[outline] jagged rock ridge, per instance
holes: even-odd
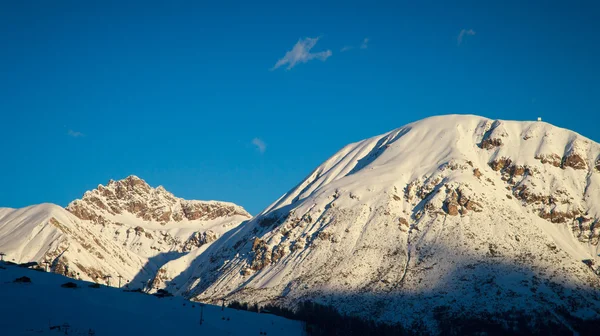
[[[201,220],[206,221],[222,217],[239,216],[251,217],[244,209],[231,203],[222,202],[192,201],[182,199],[176,197],[161,186],[154,188],[150,187],[146,182],[134,175],[119,181],[110,180],[106,186],[100,185],[94,190],[86,192],[81,200],[75,200],[67,206],[67,210],[82,219],[104,224],[108,219],[102,214],[115,216],[127,212],[145,221],[151,221],[163,224],[174,222]]]

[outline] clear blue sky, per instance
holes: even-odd
[[[192,1],[132,2],[126,1],[4,1],[0,2],[0,206],[19,207],[46,201],[64,205],[100,184],[135,173],[154,186],[162,185],[178,196],[190,199],[215,199],[236,202],[255,214],[286,192],[345,144],[374,136],[430,115],[461,113],[506,119],[534,119],[541,114],[545,120],[600,141],[599,127],[600,99],[600,6],[597,1],[446,1],[345,2],[333,5],[316,2]],[[284,57],[298,43],[313,49],[298,49]]]

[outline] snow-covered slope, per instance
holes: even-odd
[[[21,263],[36,261],[40,263],[49,262],[42,265],[55,272],[89,280],[96,279],[103,282],[103,276],[111,274],[115,276],[120,275],[127,279],[133,279],[147,262],[147,258],[142,257],[124,248],[117,242],[104,236],[98,228],[77,218],[63,208],[53,204],[41,204],[17,210],[4,208],[0,210],[0,250],[6,254],[5,259]]]
[[[187,301],[182,298],[172,297],[161,298],[136,292],[125,292],[119,289],[102,286],[95,288],[91,287],[89,282],[71,280],[59,275],[33,271],[0,262],[0,334],[8,336],[23,335],[184,335],[302,335],[302,323],[267,314],[260,314],[208,305],[201,308],[199,304]],[[73,281],[79,288],[66,288],[60,287],[68,281]],[[31,279],[30,283],[14,282],[14,280],[25,276]],[[203,323],[199,324],[202,310]],[[64,325],[69,325],[66,332]]]
[[[345,147],[321,165],[303,181],[249,222],[230,231],[210,246],[192,262],[193,275],[181,290],[184,295],[208,302],[222,297],[251,302],[276,302],[290,306],[305,298],[333,304],[343,311],[385,321],[401,321],[410,325],[415,319],[429,320],[436,308],[456,314],[517,311],[554,313],[565,310],[585,319],[600,313],[600,279],[597,274],[600,228],[600,145],[571,131],[542,122],[497,121],[475,116],[452,115],[429,118]]]
[[[118,285],[117,277],[121,275],[123,283],[132,281],[139,285],[144,282],[155,287],[166,287],[171,277],[178,275],[187,268],[186,258],[175,264],[178,268],[161,269],[168,262],[183,257],[192,252],[196,255],[197,250],[204,245],[208,245],[224,233],[251,217],[244,209],[231,203],[210,201],[190,201],[177,198],[161,187],[153,188],[135,175],[119,181],[110,181],[107,186],[99,185],[97,189],[86,192],[81,200],[74,201],[65,209],[52,204],[43,204],[20,209],[0,208],[0,252],[6,253],[6,259],[21,263],[33,261],[46,262],[52,271],[74,277],[106,283],[105,275],[113,276],[111,284]]]

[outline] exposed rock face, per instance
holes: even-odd
[[[563,158],[562,165],[563,169],[567,167],[572,168],[576,170],[587,170],[588,168],[587,159],[588,151],[590,144],[589,140],[584,140],[577,137],[575,140],[569,143],[567,147]]]
[[[563,168],[566,167],[570,167],[577,170],[583,170],[587,169],[587,165],[585,161],[580,155],[576,154],[572,154],[563,158],[562,164]]]
[[[556,167],[561,167],[562,162],[562,158],[559,155],[555,154],[548,154],[550,155],[543,154],[539,154],[541,155],[536,155],[535,158],[540,160],[541,163],[545,164],[549,164]]]
[[[502,138],[509,136],[504,127],[500,121],[495,121],[489,124],[490,129],[485,133],[481,142],[479,145],[480,148],[490,150],[497,147],[501,147],[503,144]]]
[[[480,145],[481,148],[488,149],[493,149],[493,148],[502,146],[502,140],[498,138],[494,138],[494,139],[484,139]]]
[[[451,216],[457,216],[459,213],[459,207],[457,203],[452,201],[447,201],[446,204],[445,203],[447,213]]]
[[[250,268],[252,270],[257,271],[262,269],[266,266],[270,264],[271,260],[271,251],[264,241],[256,237],[252,245],[252,250],[254,254]]]
[[[444,203],[444,208],[448,215],[452,216],[456,216],[460,213],[462,215],[466,215],[470,211],[481,212],[482,208],[481,204],[466,197],[461,189],[459,188],[450,191],[448,196]]]
[[[218,236],[215,232],[211,230],[207,230],[206,232],[197,232],[193,233],[190,237],[185,243],[182,248],[182,251],[187,252],[191,251],[193,249],[198,248],[208,243],[212,243],[213,241],[217,240]]]
[[[506,158],[504,157],[490,162],[490,167],[495,171],[499,171],[505,168],[505,167],[509,167],[512,163],[512,161],[510,158]]]
[[[553,209],[549,211],[542,210],[539,215],[540,217],[548,220],[554,223],[564,223],[569,222],[576,218],[577,218],[581,215],[581,211],[577,210],[578,209],[571,210],[564,212]]]
[[[556,167],[560,167],[564,169],[568,167],[578,170],[585,170],[589,168],[584,157],[584,154],[580,153],[577,149],[571,149],[562,157],[556,154],[539,154],[534,157],[544,164],[548,164],[552,165]]]
[[[116,215],[130,213],[141,219],[165,224],[171,222],[202,220],[206,221],[225,217],[240,216],[251,217],[244,209],[231,203],[221,202],[190,201],[178,198],[161,187],[153,188],[141,179],[135,176],[131,176],[119,181],[110,180],[107,186],[100,185],[94,190],[85,193],[84,197],[69,204],[66,209],[83,220],[90,220],[96,223],[104,224]]]
[[[581,242],[586,243],[597,246],[599,245],[600,237],[600,219],[595,219],[590,217],[584,216],[580,216],[571,222],[571,228]]]

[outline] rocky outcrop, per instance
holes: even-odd
[[[542,164],[549,164],[556,167],[561,167],[562,163],[562,157],[556,154],[539,154],[535,156],[535,159],[539,159]]]
[[[478,146],[483,149],[489,150],[493,149],[497,147],[501,147],[503,144],[502,138],[508,137],[508,134],[504,128],[501,121],[496,120],[492,123],[488,124],[490,128],[484,135],[482,140]]]
[[[598,245],[600,241],[600,219],[595,219],[590,217],[584,216],[580,216],[571,222],[571,228],[574,233],[579,240],[584,243],[588,243],[592,245]]]
[[[568,167],[572,168],[576,170],[585,170],[589,168],[586,162],[585,156],[578,147],[574,147],[569,149],[563,157],[556,154],[539,154],[534,157],[544,164],[549,164],[553,166],[558,167],[565,169]]]
[[[496,138],[492,139],[487,139],[483,140],[480,144],[480,148],[486,149],[488,150],[492,149],[496,147],[499,147],[503,145],[502,141],[503,140],[499,138]]]
[[[528,204],[533,204],[535,203],[540,204],[549,205],[554,203],[554,198],[551,196],[538,194],[530,191],[528,186],[524,184],[517,186],[513,190],[513,195],[518,199]]]
[[[457,216],[459,213],[459,208],[458,204],[455,201],[449,200],[445,202],[445,210],[449,216]]]
[[[490,162],[489,164],[491,168],[495,171],[499,171],[505,169],[503,168],[508,167],[512,164],[512,160],[510,158],[502,157],[503,158],[496,159]]]
[[[190,237],[184,244],[182,248],[182,252],[188,252],[193,249],[201,247],[205,244],[210,243],[216,240],[218,236],[215,232],[211,230],[207,230],[206,232],[197,232],[193,233]]]
[[[252,249],[254,255],[251,262],[250,269],[256,271],[260,270],[271,263],[271,251],[264,241],[256,237],[253,242]]]
[[[562,162],[562,168],[570,167],[576,170],[588,170],[587,159],[587,154],[590,143],[589,141],[584,140],[577,138],[569,143],[566,148],[564,156]]]
[[[468,211],[481,212],[482,208],[481,204],[477,202],[466,197],[463,191],[459,188],[452,190],[447,190],[448,195],[444,203],[443,209],[448,215],[453,216],[462,215],[466,215]]]
[[[271,259],[272,263],[276,263],[283,258],[286,254],[287,246],[284,244],[280,244],[276,246],[275,246],[273,250],[271,255]]]
[[[565,211],[565,212],[553,209],[549,210],[550,211],[542,210],[539,214],[539,216],[553,223],[565,223],[570,221],[580,216],[582,211],[575,209],[576,210]]]
[[[573,153],[563,158],[562,165],[563,169],[566,167],[570,167],[577,170],[586,170],[587,168],[587,164],[586,162],[581,155]]]
[[[572,229],[580,241],[597,244],[600,233],[600,228],[597,233],[593,224],[585,226],[587,222],[594,222],[590,219],[582,220],[582,209],[571,207],[572,198],[566,191],[559,189],[549,193],[543,193],[539,191],[534,191],[536,185],[525,177],[540,173],[535,167],[514,164],[511,159],[503,157],[492,161],[489,164],[492,169],[501,173],[504,181],[509,184],[506,188],[511,191],[516,199],[522,201],[524,206],[531,206],[539,217],[553,223],[571,223],[580,222],[577,225],[573,224]],[[587,165],[583,157],[572,148],[579,148],[573,145],[567,155],[562,158],[555,154],[534,156],[543,163],[564,169],[568,167],[578,170],[587,169]],[[454,209],[451,204],[446,208],[454,213]],[[510,200],[513,196],[507,195]]]

